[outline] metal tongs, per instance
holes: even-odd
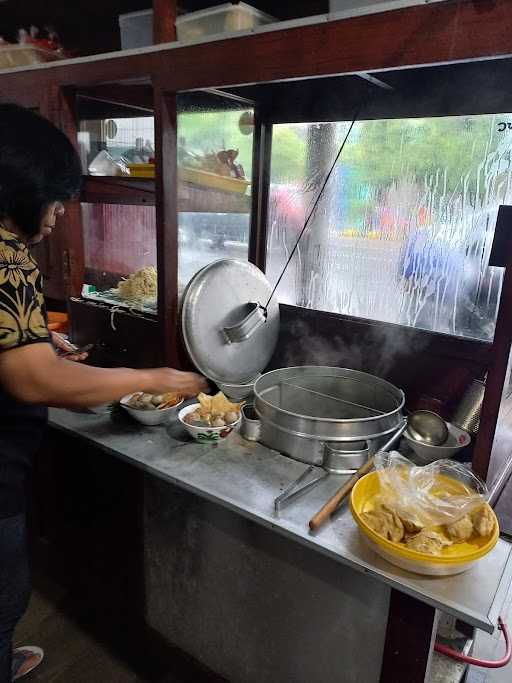
[[[349,492],[357,480],[372,469],[375,456],[372,456],[339,490],[321,509],[310,522],[310,528],[315,531],[339,505],[344,496]],[[302,474],[287,487],[283,493],[274,500],[274,506],[275,512],[279,512],[283,505],[291,502],[307,492],[330,474],[326,469],[321,475],[302,485],[316,466],[309,466]],[[385,452],[396,442],[408,426],[405,420],[378,452]]]
[[[311,489],[328,476],[329,472],[325,471],[321,474],[310,481],[304,484],[303,483],[315,468],[315,466],[311,465],[278,496],[274,501],[274,508],[275,512],[279,512],[283,506],[288,504]]]

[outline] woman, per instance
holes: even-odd
[[[7,683],[24,675],[41,661],[43,652],[36,648],[23,648],[12,653],[12,639],[15,626],[26,609],[30,593],[25,517],[27,481],[30,473],[32,458],[40,443],[47,419],[47,406],[84,407],[109,403],[128,393],[140,390],[150,393],[176,392],[190,397],[206,389],[206,381],[198,375],[166,368],[146,370],[110,369],[83,366],[57,356],[47,324],[41,277],[28,248],[52,233],[58,215],[65,213],[61,202],[75,197],[79,189],[81,176],[80,162],[72,145],[62,133],[46,120],[30,111],[14,105],[0,105],[0,683]],[[56,339],[57,346],[63,347],[63,340]]]

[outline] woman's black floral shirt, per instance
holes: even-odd
[[[27,248],[15,235],[0,226],[0,350],[6,350],[42,341],[50,342],[45,305],[42,289],[42,279],[36,263]]]

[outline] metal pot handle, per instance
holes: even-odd
[[[228,344],[236,343],[240,343],[250,338],[267,320],[267,310],[257,303],[251,303],[252,310],[236,325],[222,328],[222,332],[225,339]]]

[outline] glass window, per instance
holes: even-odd
[[[357,121],[295,256],[277,293],[281,302],[473,338],[492,339],[503,272],[487,265],[499,204],[512,203],[512,114],[429,118]],[[268,224],[267,273],[271,282],[275,282],[296,240],[308,212],[349,127],[349,122],[334,123],[286,124],[274,126]]]
[[[154,160],[154,119],[151,115],[142,117],[81,120],[78,136],[79,148],[84,173],[91,173],[95,175],[116,175],[120,173],[109,172],[109,168],[104,158],[97,156],[102,152],[106,152],[113,161],[124,164],[147,163]]]
[[[102,302],[156,314],[157,308],[156,267],[156,229],[155,208],[151,206],[135,206],[83,203],[82,208],[85,260],[85,278],[84,297]]]
[[[178,280],[181,290],[196,272],[209,263],[222,258],[247,259],[250,222],[250,189],[253,137],[252,133],[253,110],[249,103],[209,93],[191,93],[178,96],[178,221],[179,225]]]

